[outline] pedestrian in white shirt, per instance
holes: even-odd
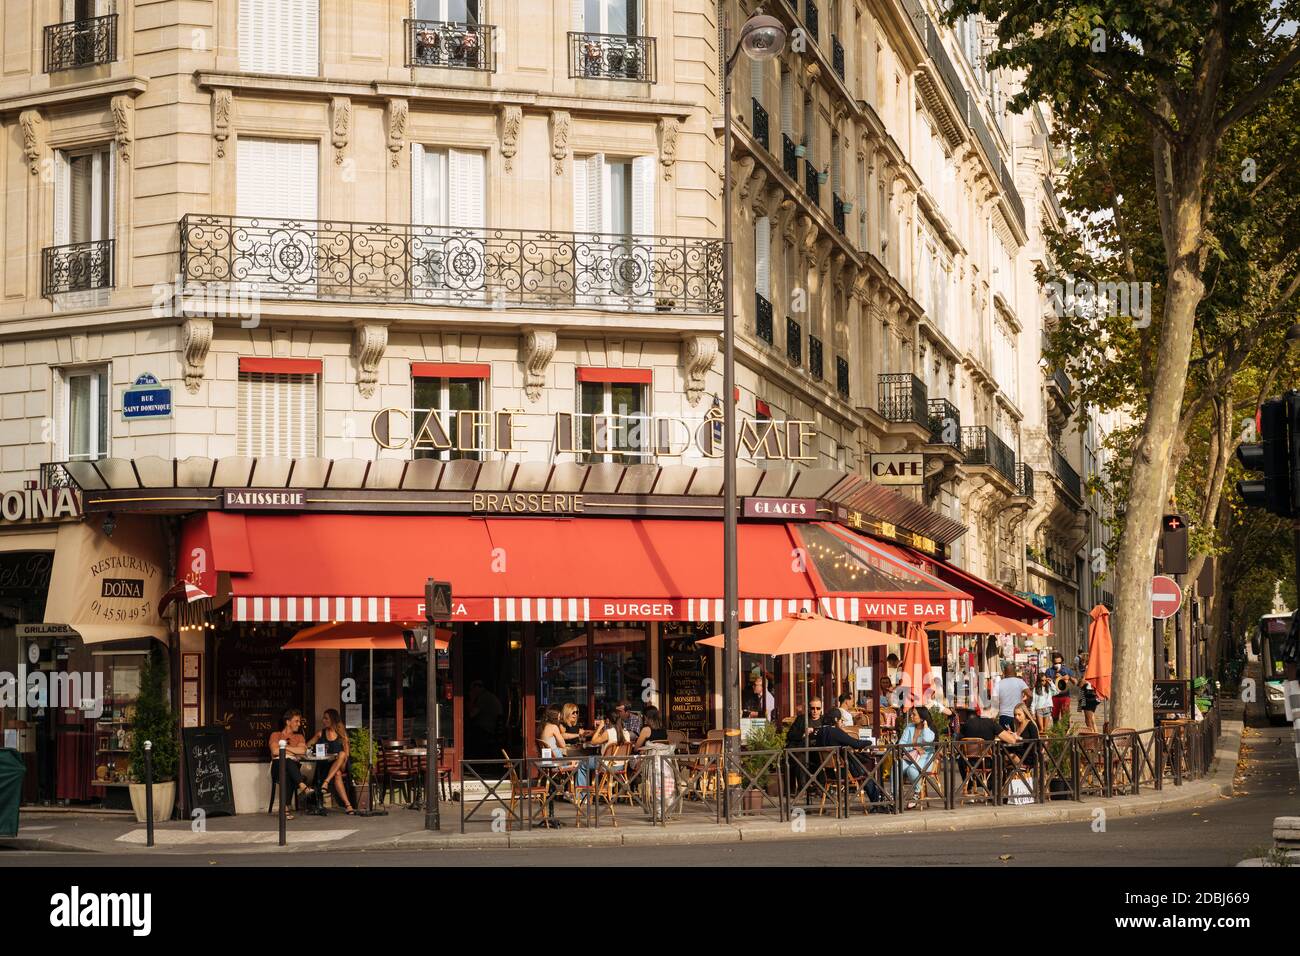
[[[1018,676],[1014,663],[1008,662],[1003,665],[1002,678],[995,689],[995,700],[998,707],[1000,725],[1006,730],[1013,730],[1015,726],[1015,710],[1024,700],[1025,695],[1029,690],[1028,684]]]

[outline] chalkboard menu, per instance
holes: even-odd
[[[189,809],[201,809],[208,815],[235,815],[235,809],[225,731],[219,726],[196,727],[182,730],[182,736]]]
[[[684,731],[696,737],[705,737],[710,728],[712,696],[709,675],[709,656],[697,650],[668,650],[665,655],[665,700],[667,708],[667,728]]]
[[[281,646],[288,635],[263,626],[256,633],[242,628],[222,635],[214,645],[214,721],[227,731],[231,762],[270,761],[267,739],[272,732],[281,729],[283,712],[291,708],[304,709],[307,682],[304,652],[282,650]]]
[[[1158,714],[1163,713],[1185,713],[1190,711],[1189,690],[1189,682],[1180,680],[1156,680],[1153,685],[1153,711]]]

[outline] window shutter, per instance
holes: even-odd
[[[312,142],[247,138],[240,137],[237,148],[237,215],[276,219],[315,220],[318,216],[317,193],[317,144]]]
[[[655,212],[655,184],[657,156],[642,156],[632,159],[632,234],[639,237],[654,237],[656,221]]]
[[[764,101],[763,90],[764,71],[765,67],[762,61],[751,59],[750,61],[751,97],[762,105]]]
[[[782,72],[781,79],[781,124],[782,132],[794,140],[794,99],[792,74],[787,70]]]
[[[465,151],[449,150],[449,210],[450,226],[481,228],[485,223],[484,205],[485,165],[483,151]]]
[[[770,220],[767,216],[756,218],[755,225],[755,291],[770,301],[770,276],[771,272],[770,253],[771,233]]]
[[[604,208],[607,204],[608,177],[603,154],[596,154],[574,162],[574,214],[575,232],[589,234],[606,233]]]
[[[249,72],[315,76],[319,71],[319,0],[240,0],[238,39],[241,70]]]
[[[291,59],[286,72],[296,75],[317,76],[319,72],[319,0],[289,0],[292,4],[292,43],[288,45]]]
[[[571,10],[572,30],[575,32],[586,32],[585,19],[585,0],[571,0]],[[598,28],[593,26],[593,30]]]
[[[314,456],[317,452],[317,375],[309,373],[263,373],[239,372],[239,426],[236,451],[243,456],[273,456],[298,458]]]
[[[424,178],[424,147],[420,144],[412,144],[410,159],[411,191],[411,223],[416,224],[429,224],[426,218],[425,211]]]
[[[70,169],[66,154],[57,150],[54,155],[55,169],[53,244],[57,246],[69,244],[70,198]]]

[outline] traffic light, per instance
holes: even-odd
[[[1162,535],[1161,544],[1162,556],[1161,569],[1164,574],[1184,574],[1188,572],[1188,533],[1185,519],[1180,514],[1165,514],[1162,520]]]
[[[1280,517],[1291,517],[1296,511],[1294,479],[1300,479],[1300,470],[1296,467],[1300,449],[1300,435],[1292,435],[1300,405],[1300,393],[1288,392],[1285,397],[1266,400],[1260,407],[1257,418],[1259,443],[1238,445],[1237,458],[1247,471],[1262,472],[1263,480],[1237,481],[1237,491],[1245,505],[1262,508]]]

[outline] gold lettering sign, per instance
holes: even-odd
[[[476,512],[504,514],[575,514],[584,512],[584,496],[580,494],[562,493],[502,493],[474,492],[471,498],[471,509]]]

